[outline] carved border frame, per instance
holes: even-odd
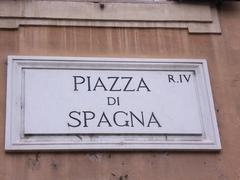
[[[131,58],[113,58],[81,57],[63,57],[29,56],[8,56],[8,63],[7,86],[6,117],[5,146],[5,151],[49,151],[53,150],[76,151],[96,150],[100,151],[107,150],[121,151],[126,150],[181,150],[193,150],[197,151],[208,150],[220,150],[221,146],[215,112],[208,71],[207,60],[197,59],[153,59]],[[202,119],[202,135],[147,135],[83,135],[79,134],[71,135],[25,135],[23,127],[24,118],[22,112],[24,108],[23,97],[23,93],[24,87],[23,83],[24,75],[24,69],[36,69],[40,68],[45,69],[58,68],[73,69],[80,68],[92,69],[96,68],[100,69],[147,70],[190,70],[195,72],[199,99],[198,97]]]

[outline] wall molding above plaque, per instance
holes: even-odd
[[[152,59],[130,58],[106,58],[84,57],[45,57],[23,56],[8,56],[6,124],[5,145],[6,151],[74,150],[206,150],[221,150],[219,135],[206,60],[184,59]]]
[[[146,3],[142,2],[138,3],[105,3],[102,5],[101,3],[66,1],[20,1],[4,0],[6,1],[0,1],[0,28],[19,28],[19,26],[37,25],[40,26],[77,26],[100,27],[119,27],[160,28],[173,28],[188,29],[189,33],[221,33],[221,30],[216,7],[211,7],[211,4],[202,3],[196,3],[194,4],[170,2],[152,3]]]

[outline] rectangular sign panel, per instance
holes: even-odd
[[[220,149],[220,144],[206,63],[204,60],[177,60],[143,59],[92,58],[71,58],[49,57],[21,57],[14,56],[9,57],[8,68],[7,111],[6,136],[6,150],[15,150],[78,149],[183,149]]]
[[[24,70],[25,76],[24,83],[25,91],[24,98],[25,109],[24,113],[25,121],[25,134],[73,134],[77,133],[102,134],[111,134],[126,133],[131,134],[135,133],[140,134],[201,134],[201,114],[198,102],[195,79],[192,71],[142,71],[104,70],[47,70],[39,69],[37,70],[29,69]]]

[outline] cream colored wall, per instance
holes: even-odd
[[[240,180],[240,174],[240,70],[240,3],[227,3],[219,10],[222,29],[222,35],[190,35],[186,30],[166,29],[109,28],[53,27],[22,27],[18,30],[0,30],[0,148],[0,180],[44,180],[48,179],[67,180],[128,180],[152,180],[156,179],[171,180]],[[197,152],[78,152],[12,153],[4,153],[4,139],[6,84],[6,61],[7,55],[44,55],[67,56],[136,57],[179,58],[206,58],[208,62],[221,139],[223,150],[219,153]]]

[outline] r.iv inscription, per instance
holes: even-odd
[[[189,83],[189,82],[191,78],[191,74],[186,74],[188,75],[184,74],[177,74],[179,75],[168,74],[168,82],[171,83]]]

